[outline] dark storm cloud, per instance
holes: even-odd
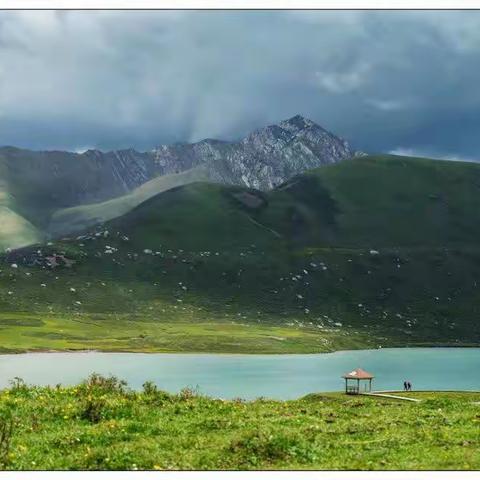
[[[198,140],[205,137],[236,138],[255,128],[301,113],[351,141],[356,147],[369,151],[406,151],[424,155],[478,158],[480,93],[480,12],[200,12],[1,12],[0,17],[0,143],[26,147],[74,149],[135,147],[143,150],[161,143]]]

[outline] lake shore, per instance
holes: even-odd
[[[319,352],[280,353],[269,353],[247,352],[243,353],[231,352],[201,351],[197,351],[143,350],[130,350],[126,349],[118,350],[108,350],[79,348],[79,349],[68,348],[62,349],[30,349],[11,351],[5,351],[0,348],[0,356],[11,355],[38,354],[61,353],[95,353],[116,354],[120,353],[129,354],[149,354],[153,355],[157,354],[174,355],[178,354],[187,355],[222,355],[229,356],[233,355],[242,356],[267,355],[309,355],[328,354],[340,352],[371,351],[394,348],[406,350],[420,348],[446,348],[450,349],[463,348],[480,348],[480,344],[475,343],[473,344],[459,343],[451,344],[445,343],[433,344],[423,343],[414,345],[400,345],[392,347],[364,348],[360,347],[356,349],[331,350]]]
[[[72,316],[31,313],[4,313],[0,314],[2,338],[0,354],[39,352],[73,352],[88,351],[142,353],[186,353],[293,354],[311,354],[364,349],[418,347],[479,347],[478,343],[462,340],[413,338],[408,335],[398,337],[373,329],[358,330],[347,327],[323,328],[312,326],[292,326],[287,323],[243,323],[213,320],[189,321],[156,321],[151,318],[130,320],[128,316],[106,316],[102,321],[85,318],[80,321]]]

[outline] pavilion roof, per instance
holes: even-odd
[[[343,378],[348,379],[370,379],[374,378],[374,375],[360,368],[357,368],[344,375],[343,374]]]

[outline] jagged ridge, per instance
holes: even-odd
[[[263,190],[268,190],[282,183],[294,175],[322,165],[334,163],[358,154],[346,142],[309,120],[298,115],[288,120],[255,131],[239,142],[223,142],[207,139],[194,144],[164,145],[153,150],[155,162],[164,168],[167,173],[177,173],[179,168],[186,169],[205,164],[213,181],[247,186]]]
[[[139,152],[133,149],[104,152],[97,150],[89,150],[81,154],[61,151],[45,151],[39,152],[9,147],[0,148],[0,181],[4,189],[15,201],[15,213],[41,231],[48,231],[53,213],[63,209],[102,202],[125,195],[154,178],[194,170],[201,166],[202,178],[215,182],[240,185],[263,190],[268,190],[284,182],[294,175],[325,164],[331,164],[356,155],[346,142],[327,131],[312,121],[298,115],[288,120],[257,130],[238,142],[230,142],[208,139],[189,144],[162,145],[148,152]]]

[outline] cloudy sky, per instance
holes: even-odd
[[[480,12],[412,12],[230,11],[78,12],[4,11],[0,13],[0,144],[39,149],[66,149],[79,151],[89,148],[108,149],[130,147],[144,150],[162,143],[197,140],[208,137],[235,139],[258,127],[301,113],[350,141],[356,148],[371,152],[399,152],[462,159],[480,159]]]

